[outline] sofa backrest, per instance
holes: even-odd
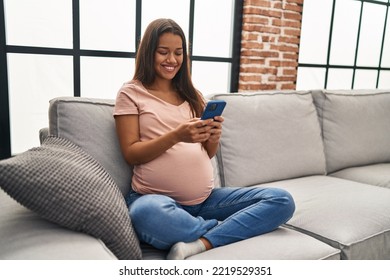
[[[211,98],[225,100],[227,104],[223,115],[225,119],[218,158],[220,169],[221,184],[228,186],[246,186],[279,180],[311,175],[325,174],[325,159],[320,127],[312,97],[311,92],[261,92],[263,93],[225,94],[217,94]]]
[[[124,159],[121,152],[115,128],[115,121],[113,117],[113,112],[115,101],[106,99],[71,97],[59,97],[50,101],[49,112],[49,135],[54,135],[68,139],[80,147],[99,162],[113,178],[124,195],[131,189],[132,166],[128,165]],[[212,162],[214,169],[214,183],[216,187],[220,186],[220,182],[217,161],[213,157]]]
[[[123,194],[127,193],[130,189],[131,185],[132,167],[127,164],[122,155],[116,133],[115,126],[115,122],[112,114],[114,107],[114,100],[106,100],[90,98],[70,97],[59,97],[50,101],[49,112],[49,135],[54,135],[69,139],[88,153],[100,163],[112,177],[117,184]]]
[[[327,172],[331,173],[344,168],[386,162],[390,162],[390,91],[378,90],[326,90],[322,91],[313,91],[314,102],[317,108],[323,136],[327,166]]]

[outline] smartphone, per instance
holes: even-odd
[[[223,100],[212,100],[208,102],[204,111],[201,117],[201,120],[212,119],[217,116],[220,116],[222,113],[226,105],[226,102]]]

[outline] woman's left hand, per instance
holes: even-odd
[[[216,116],[214,119],[214,121],[207,125],[212,127],[210,131],[210,137],[208,138],[208,142],[211,143],[218,143],[222,134],[222,124],[224,120],[225,119],[221,116]]]

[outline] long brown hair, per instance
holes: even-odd
[[[179,25],[171,19],[165,19],[157,19],[151,22],[146,29],[138,49],[136,57],[135,73],[133,78],[143,83],[144,85],[149,86],[154,82],[156,75],[154,67],[155,54],[158,44],[159,37],[164,33],[168,32],[181,37],[182,41],[183,55],[183,62],[178,72],[172,80],[174,86],[181,97],[189,103],[194,116],[200,117],[204,107],[204,102],[200,94],[193,85],[190,74],[190,69],[186,39],[183,31]]]

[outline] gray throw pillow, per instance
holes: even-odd
[[[139,242],[133,229],[123,195],[111,177],[98,162],[76,145],[64,138],[49,136],[40,147],[33,148],[15,157],[0,161],[0,187],[19,203],[49,220],[70,229],[89,234],[102,240],[111,251],[120,259],[141,259],[141,253]]]

